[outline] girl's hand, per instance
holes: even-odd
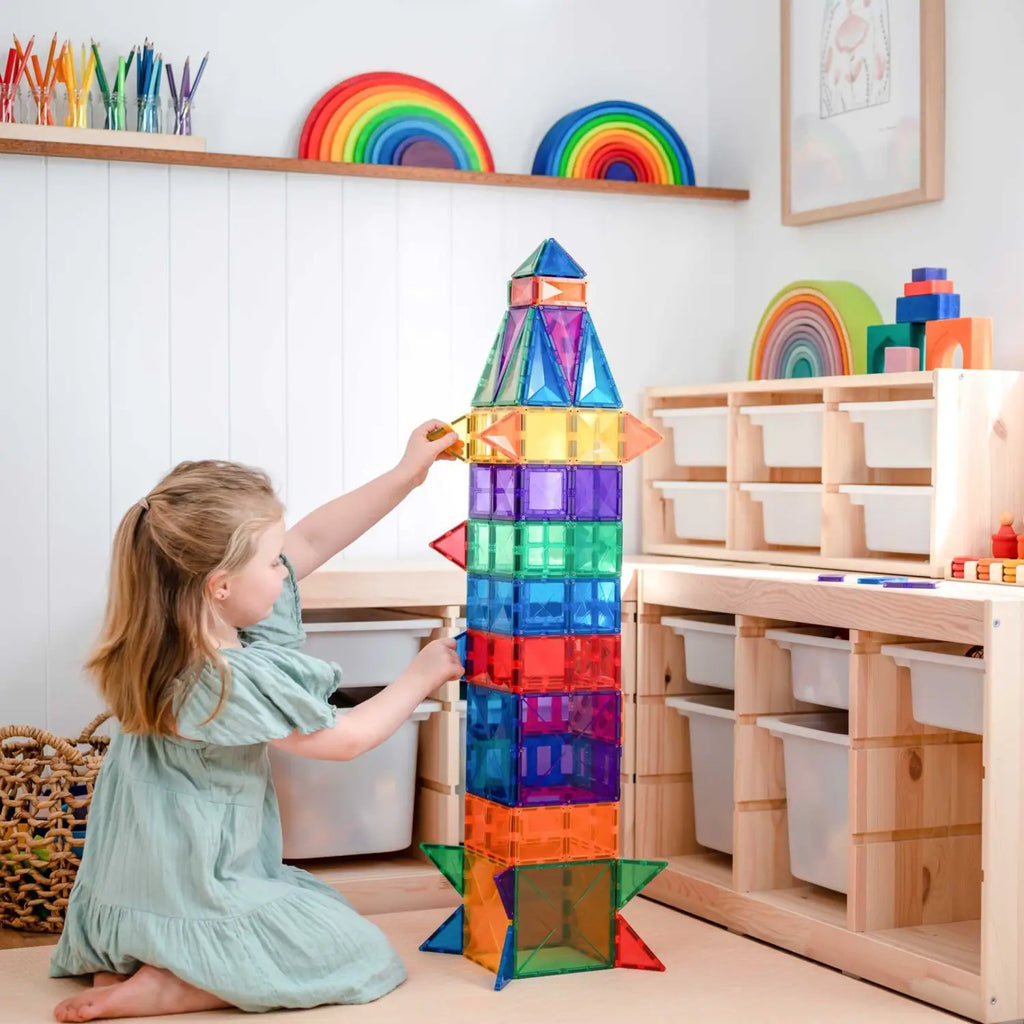
[[[399,467],[415,486],[422,484],[426,478],[432,464],[439,458],[451,459],[450,455],[444,455],[445,449],[450,447],[459,440],[458,435],[448,430],[441,436],[433,440],[428,440],[428,434],[438,428],[447,429],[447,424],[435,419],[427,421],[416,428],[411,434],[404,454],[399,463]]]
[[[450,638],[442,638],[430,642],[420,650],[409,666],[408,672],[418,678],[423,683],[425,695],[432,693],[446,682],[461,678],[465,669],[457,654],[456,641]]]

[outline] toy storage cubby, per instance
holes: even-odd
[[[644,895],[981,1022],[1006,1022],[1024,1017],[1024,917],[1020,914],[1024,812],[1023,762],[1021,746],[1024,601],[992,586],[946,583],[933,592],[823,583],[798,570],[662,560],[642,569],[639,620],[636,856],[670,861]],[[703,617],[734,622],[733,787],[723,798],[732,820],[731,852],[700,844],[694,802],[703,770],[693,732],[696,697],[676,697],[701,690],[686,680],[686,639],[678,623]]]
[[[1009,510],[1019,516],[1024,498],[1024,375],[1016,372],[944,369],[925,372],[746,382],[709,386],[647,389],[645,415],[672,438],[644,455],[642,542],[645,553],[943,577],[954,556],[987,552],[1002,511]],[[723,425],[726,432],[724,464],[720,464]]]

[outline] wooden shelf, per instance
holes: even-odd
[[[476,172],[443,169],[326,162],[303,159],[121,147],[116,146],[0,139],[0,153],[48,157],[220,168],[235,170],[247,170],[415,181],[612,194],[657,196],[687,199],[737,202],[749,199],[749,190],[688,186],[673,186],[604,180],[560,178],[540,175]]]

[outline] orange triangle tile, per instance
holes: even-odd
[[[449,429],[457,434],[458,439],[441,454],[462,461],[468,461],[467,445],[468,441],[468,426],[469,416],[465,414],[452,421]],[[427,433],[428,440],[434,440],[441,437],[449,431],[444,428],[437,428]]]
[[[647,970],[664,971],[665,967],[657,957],[624,919],[620,915],[616,915],[615,928],[615,967]]]
[[[516,410],[499,419],[489,427],[478,434],[479,439],[485,442],[495,449],[518,463],[521,457],[522,447],[522,414]]]
[[[467,563],[467,522],[464,521],[430,543],[429,546],[465,571]]]
[[[649,426],[629,412],[624,412],[621,430],[620,441],[621,463],[628,463],[663,440],[663,435],[653,428]]]

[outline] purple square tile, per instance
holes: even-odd
[[[522,467],[521,489],[521,517],[527,519],[563,519],[568,517],[568,467],[563,465],[527,465]]]
[[[516,466],[493,466],[493,498],[491,514],[494,518],[511,519],[516,517]]]
[[[593,466],[581,465],[575,467],[573,486],[572,518],[578,520],[621,520],[622,510],[622,466]]]
[[[492,465],[470,464],[470,517],[485,518],[490,517],[493,505],[492,490]]]

